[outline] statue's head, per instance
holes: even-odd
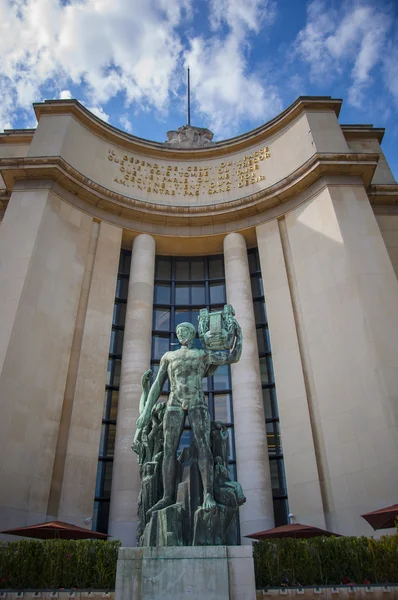
[[[196,331],[195,326],[188,322],[183,322],[176,327],[176,333],[178,341],[183,345],[186,345],[194,339],[196,335]]]

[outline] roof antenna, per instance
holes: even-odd
[[[187,107],[188,123],[187,123],[190,127],[190,69],[188,65],[187,74]]]

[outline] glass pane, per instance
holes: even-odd
[[[111,385],[115,386],[119,386],[120,384],[121,361],[120,359],[116,359],[112,362],[114,362],[114,367],[113,378],[111,382]]]
[[[166,309],[154,309],[154,329],[161,331],[169,331],[170,327],[170,310]]]
[[[272,359],[269,357],[264,357],[259,359],[260,367],[260,371],[262,384],[265,384],[274,383],[274,378],[272,364]]]
[[[191,261],[191,279],[194,280],[201,280],[205,279],[204,264],[204,263],[203,259],[196,259]]]
[[[131,252],[122,251],[120,256],[119,267],[119,272],[128,275],[130,271],[131,257]]]
[[[265,327],[264,331],[266,343],[266,347],[267,347],[269,353],[271,350],[271,344],[270,340],[269,331],[268,327]]]
[[[98,507],[97,520],[96,531],[103,533],[108,533],[108,528],[109,516],[110,502],[109,500],[110,499],[98,502]]]
[[[100,443],[99,450],[99,456],[104,456],[105,450],[106,438],[107,430],[107,426],[106,424],[102,424],[101,429]]]
[[[225,303],[225,284],[219,283],[221,284],[211,284],[210,287],[210,303],[213,304],[221,304]]]
[[[119,392],[115,390],[106,390],[104,398],[104,405],[103,414],[102,418],[105,419],[116,420],[117,413],[117,409],[118,397]]]
[[[202,381],[202,387],[203,391],[207,392],[209,388],[208,387],[208,379],[206,376]]]
[[[126,308],[126,303],[117,303],[114,305],[113,320],[112,325],[117,325],[124,326],[125,322]]]
[[[224,262],[223,257],[218,257],[216,258],[210,258],[209,261],[209,278],[224,278]]]
[[[258,350],[259,354],[264,354],[269,351],[269,349],[266,343],[265,334],[265,332],[264,328],[257,328],[256,331],[258,347]]]
[[[199,310],[197,309],[192,309],[191,312],[191,320],[190,322],[195,326],[196,330],[198,326],[198,322]]]
[[[184,430],[181,437],[179,447],[177,452],[177,456],[185,447],[189,447],[191,443],[191,430]]]
[[[98,512],[99,502],[97,501],[94,502],[93,517],[93,529],[96,531],[98,531],[97,526],[98,528]]]
[[[279,495],[279,487],[280,489],[279,480],[279,474],[277,462],[279,462],[275,460],[269,460],[270,466],[271,480],[273,493]]]
[[[108,424],[108,434],[107,445],[105,449],[104,447],[105,455],[109,457],[113,457],[114,455],[115,440],[116,430],[116,425],[112,424]]]
[[[111,487],[112,477],[113,462],[109,461],[104,461],[103,482],[102,492],[102,496],[106,498],[110,498]]]
[[[269,460],[271,474],[271,478],[273,494],[275,496],[281,496],[286,495],[286,488],[284,470],[284,466],[283,459],[279,458]]]
[[[236,464],[229,464],[229,469],[230,479],[233,481],[237,481],[236,466]]]
[[[161,359],[164,354],[169,350],[169,338],[167,337],[153,336],[153,347],[152,358],[155,359]]]
[[[176,270],[176,274],[175,276],[176,280],[188,280],[190,279],[189,270],[189,261],[176,260],[175,266]]]
[[[190,304],[189,297],[189,287],[187,286],[180,285],[176,285],[176,288],[175,292],[176,298],[175,300],[176,304]]]
[[[106,390],[105,392],[104,399],[104,403],[103,410],[102,419],[104,419],[108,418],[108,412],[109,408],[108,405],[110,401],[109,399],[108,401],[108,397],[110,397],[110,391]]]
[[[263,291],[262,280],[260,276],[252,276],[251,279],[252,294],[253,298],[259,297],[263,295]]]
[[[287,499],[273,499],[274,514],[275,522],[275,526],[279,526],[284,525],[288,523],[288,506]]]
[[[277,433],[276,433],[274,425],[276,423],[270,422],[272,423],[266,423],[266,432],[267,436],[268,454],[270,455],[274,455],[278,453],[278,446]]]
[[[170,285],[168,284],[157,284],[155,285],[155,289],[154,300],[155,304],[170,304]]]
[[[232,427],[230,427],[228,428],[229,440],[229,457],[228,455],[229,460],[235,460],[235,456],[234,439],[234,432]]]
[[[254,302],[254,306],[255,320],[256,324],[260,324],[265,322],[265,316],[264,303],[261,299],[260,301],[256,301]]]
[[[213,390],[224,390],[230,388],[230,372],[229,365],[223,365],[218,368],[216,372],[213,376]]]
[[[248,255],[250,273],[255,273],[258,269],[259,271],[258,260],[258,256],[257,251],[255,252],[249,252]]]
[[[275,389],[274,387],[268,388],[262,390],[264,408],[265,418],[268,419],[273,419],[278,418],[278,414],[276,398]]]
[[[158,257],[156,260],[155,274],[155,278],[169,280],[171,277],[171,260],[167,258],[162,258]]]
[[[185,309],[176,309],[175,314],[175,328],[180,324],[184,322],[190,322],[190,311]]]
[[[128,279],[124,278],[123,279],[119,278],[118,277],[116,288],[116,297],[119,298],[123,299],[127,299],[128,291]]]
[[[114,450],[116,429],[116,425],[112,424],[102,424],[100,443],[100,449],[99,453],[101,457],[108,457],[114,455]]]
[[[109,390],[108,393],[110,396],[110,409],[108,415],[110,420],[116,420],[117,416],[118,404],[118,400],[119,392],[115,390]]]
[[[110,353],[113,354],[118,354],[118,355],[122,354],[123,342],[124,331],[122,330],[118,330],[112,329],[111,334],[110,349]]]
[[[109,359],[108,361],[107,370],[106,384],[109,385],[111,385],[112,376],[113,364],[113,360]]]
[[[192,297],[192,304],[197,305],[204,305],[205,303],[205,287],[204,285],[198,286],[200,285],[193,285],[191,289]]]
[[[281,439],[280,438],[279,422],[275,421],[266,424],[267,438],[268,448],[268,452],[271,456],[271,454],[278,455],[282,453]]]
[[[98,464],[97,475],[95,491],[95,496],[97,497],[101,496],[101,486],[103,477],[104,467],[104,461],[99,461]]]
[[[214,397],[214,420],[223,422],[224,423],[230,423],[232,419],[231,414],[231,403],[230,394],[225,394],[221,395],[217,393]]]

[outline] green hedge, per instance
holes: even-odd
[[[73,588],[106,589],[113,590],[115,586],[117,556],[120,542],[116,541],[97,541],[49,540],[45,541],[27,540],[23,540],[16,542],[10,542],[0,546],[0,589],[55,589],[62,588],[69,589]]]
[[[398,534],[391,536],[385,536],[378,540],[364,537],[316,538],[310,540],[286,539],[259,542],[254,545],[254,556],[257,587],[288,585],[335,585],[347,583],[398,583]],[[73,589],[115,589],[117,555],[120,541],[82,541],[50,540],[46,541],[22,540],[0,545],[0,589]]]
[[[378,540],[364,537],[320,537],[306,540],[285,538],[268,541],[262,541],[254,544],[254,556],[257,587],[279,586],[284,585],[292,586],[303,585],[333,585],[353,583],[359,584],[368,583],[398,583],[398,534],[390,536],[384,536]]]

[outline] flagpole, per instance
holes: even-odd
[[[188,121],[188,125],[190,125],[190,69],[188,66],[187,73],[187,107]]]

